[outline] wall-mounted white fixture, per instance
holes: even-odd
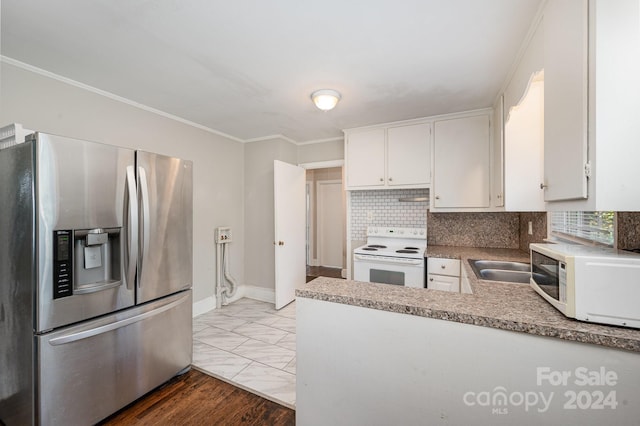
[[[333,109],[341,98],[340,93],[334,90],[330,89],[323,89],[315,91],[311,94],[311,98],[318,109],[325,111]]]

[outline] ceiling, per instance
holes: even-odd
[[[341,137],[341,129],[491,106],[509,72],[541,0],[332,0],[312,1],[290,0],[55,0],[5,0],[1,2],[1,55],[190,121],[246,142],[279,134],[298,143]],[[343,98],[334,111],[318,111],[310,100],[310,92],[323,88],[337,89]]]

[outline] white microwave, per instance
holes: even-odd
[[[566,316],[584,321],[636,328],[640,328],[640,254],[605,248],[566,244],[530,244],[531,264],[531,276],[530,283],[534,290],[552,305]]]

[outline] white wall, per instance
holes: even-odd
[[[312,143],[300,145],[298,147],[298,163],[300,164],[325,161],[338,160],[344,159],[344,139],[342,139],[320,143]]]
[[[272,297],[275,286],[275,271],[274,267],[275,257],[273,242],[275,229],[274,220],[274,169],[273,160],[279,160],[293,164],[297,164],[297,146],[287,141],[277,138],[245,144],[245,214],[244,218],[245,228],[245,280],[247,296],[272,301],[268,295]]]
[[[232,226],[234,234],[230,260],[232,273],[240,283],[244,282],[244,213],[243,209],[244,173],[244,145],[224,137],[118,101],[66,83],[2,62],[0,70],[0,126],[17,121],[30,129],[121,146],[141,149],[192,160],[194,165],[194,302],[210,308],[214,306],[215,258],[214,228],[220,226]]]

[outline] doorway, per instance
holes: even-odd
[[[306,195],[307,217],[306,240],[307,282],[319,276],[338,278],[343,277],[346,262],[345,253],[345,220],[346,214],[345,193],[342,182],[342,164],[334,166],[314,168],[306,167]]]

